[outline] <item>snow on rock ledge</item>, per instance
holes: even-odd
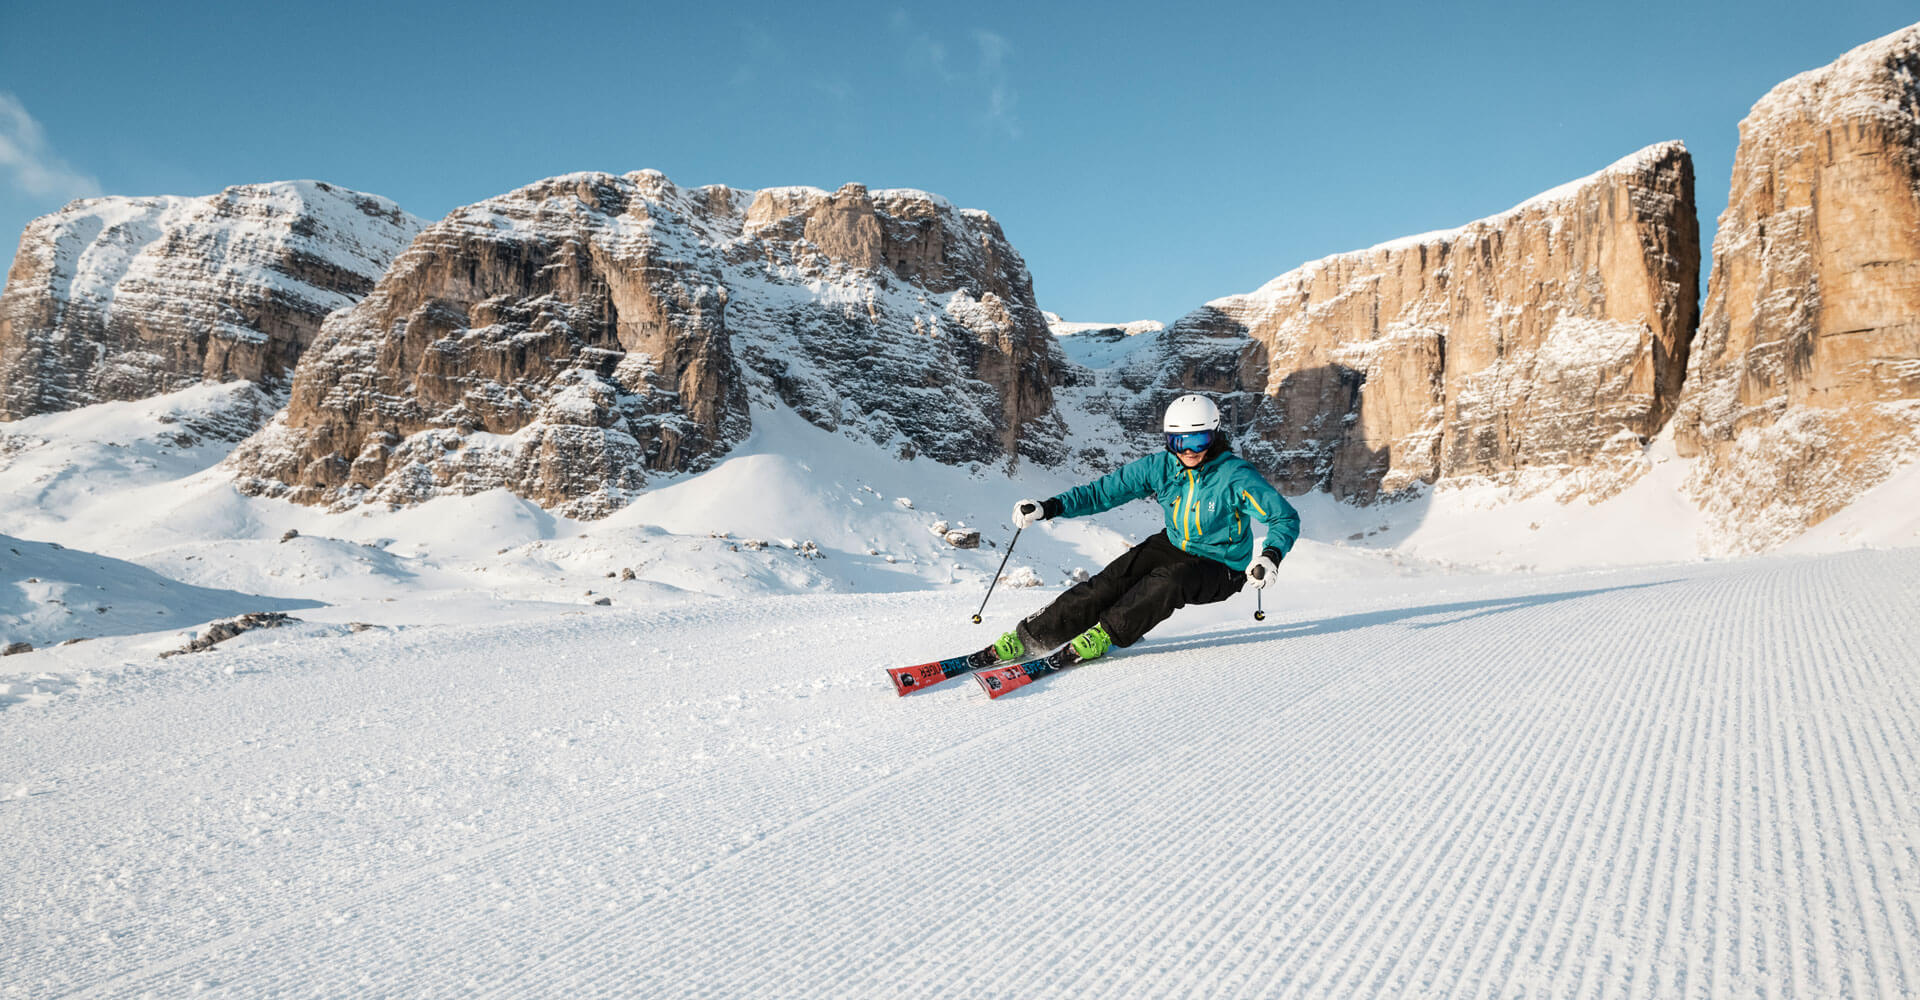
[[[209,197],[97,198],[78,201],[28,224],[0,301],[0,421],[106,402],[145,399],[207,380],[284,381],[328,313],[358,301],[423,224],[387,200],[311,180],[235,186]]]

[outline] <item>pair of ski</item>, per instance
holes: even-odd
[[[1077,662],[1070,647],[1064,647],[1049,656],[1011,665],[986,668],[975,667],[971,654],[914,666],[888,669],[888,674],[900,696],[929,688],[955,677],[971,674],[992,700]]]

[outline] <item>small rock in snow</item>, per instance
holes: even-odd
[[[981,543],[980,533],[976,530],[954,530],[945,533],[944,540],[953,547],[963,549],[978,549]]]

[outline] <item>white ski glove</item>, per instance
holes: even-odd
[[[1271,582],[1283,556],[1276,548],[1268,547],[1246,568],[1246,576],[1249,583],[1257,589],[1263,588]]]
[[[1024,529],[1046,518],[1044,505],[1041,501],[1030,499],[1023,499],[1015,503],[1011,519],[1013,526],[1017,529]]]

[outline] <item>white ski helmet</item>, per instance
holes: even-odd
[[[1163,421],[1163,432],[1170,434],[1198,431],[1211,431],[1219,429],[1220,411],[1216,404],[1204,396],[1196,394],[1188,394],[1177,398],[1166,409]]]

